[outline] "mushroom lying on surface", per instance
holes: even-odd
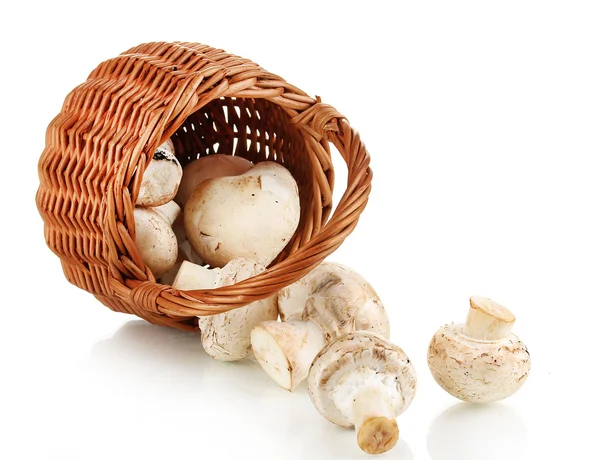
[[[136,202],[136,206],[153,207],[162,205],[172,200],[175,196],[177,192],[179,184],[182,178],[182,169],[175,155],[175,151],[172,141],[169,139],[156,149],[152,159],[144,172],[140,189]]]
[[[387,315],[377,294],[367,281],[355,272],[339,264],[324,262],[295,283],[281,290],[277,297],[279,311],[283,322],[274,321],[261,323],[252,331],[251,338],[254,355],[267,374],[284,389],[291,390],[307,377],[310,366],[314,358],[327,343],[344,334],[357,330],[372,331],[389,338],[389,324]]]
[[[475,402],[497,401],[506,398],[518,390],[526,380],[530,369],[530,356],[526,347],[511,330],[516,318],[508,309],[489,299],[481,297],[470,297],[470,310],[465,324],[454,324],[445,325],[436,332],[429,346],[428,359],[429,368],[438,384],[450,394],[464,401]]]
[[[276,319],[278,315],[275,296],[254,302],[246,306],[223,313],[211,316],[199,317],[198,322],[201,333],[201,339],[204,349],[212,358],[225,361],[233,361],[245,358],[250,352],[251,347],[250,338],[250,332],[255,325],[262,321]],[[224,286],[228,286],[256,275],[264,271],[264,267],[251,260],[243,258],[235,258],[221,269],[209,269],[184,260],[173,283],[173,288],[181,290],[189,290],[212,289]]]
[[[175,200],[183,207],[191,195],[200,183],[208,179],[229,176],[236,176],[244,173],[250,169],[253,164],[249,161],[242,157],[222,154],[215,154],[204,156],[191,162],[183,168],[183,176]]]
[[[202,260],[214,267],[222,267],[235,257],[247,257],[265,266],[269,265],[283,249],[294,234],[300,219],[300,205],[297,185],[291,174],[282,166],[273,162],[261,162],[243,174],[237,176],[216,178],[205,180],[197,187],[185,204],[184,217],[185,232],[192,247]]]
[[[370,454],[378,454],[390,450],[397,442],[399,434],[396,417],[406,410],[414,397],[416,386],[416,375],[413,367],[403,350],[376,333],[357,331],[341,337],[325,347],[315,359],[310,369],[308,380],[308,389],[311,400],[320,414],[334,424],[344,427],[354,426],[357,434],[357,441],[360,448]]]
[[[152,271],[153,275],[157,278],[170,270],[176,263],[178,254],[177,239],[171,227],[171,223],[164,214],[159,213],[153,208],[134,208],[135,232],[135,242],[144,264]]]

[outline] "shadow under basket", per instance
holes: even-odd
[[[197,330],[196,317],[224,312],[272,295],[306,274],[336,249],[353,230],[367,202],[372,180],[368,154],[358,134],[336,110],[248,60],[205,45],[193,43],[161,43],[145,43],[100,64],[83,83],[68,95],[60,112],[49,125],[46,136],[46,145],[39,162],[40,185],[36,198],[38,209],[44,221],[46,243],[59,258],[68,281],[89,292],[112,310],[136,315],[152,323],[188,330]],[[139,192],[142,176],[156,148],[168,138],[172,139],[182,166],[202,156],[218,153],[241,156],[253,162],[275,161],[286,167],[298,182],[301,204],[301,219],[296,233],[277,259],[261,274],[233,285],[211,290],[180,291],[159,283],[143,263],[135,244],[134,204]],[[330,142],[340,152],[348,167],[347,188],[332,215],[333,168],[330,153]]]

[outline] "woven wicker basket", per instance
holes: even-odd
[[[299,89],[250,61],[208,46],[194,43],[146,43],[100,64],[83,83],[68,94],[61,111],[48,127],[45,148],[39,162],[40,186],[35,200],[44,221],[46,243],[60,258],[66,279],[91,293],[112,310],[134,314],[152,323],[190,330],[197,329],[196,317],[227,311],[271,295],[303,276],[337,248],[355,227],[369,196],[371,179],[368,154],[357,133],[334,108],[310,97]],[[234,285],[212,290],[178,291],[167,285],[158,284],[136,249],[133,210],[144,171],[156,148],[169,137],[173,140],[183,166],[198,157],[215,153],[232,153],[256,162],[269,159],[284,165],[299,183],[302,214],[298,229],[287,247],[264,273]],[[341,153],[348,167],[347,189],[331,217],[333,176],[329,142]]]

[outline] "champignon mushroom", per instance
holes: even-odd
[[[397,442],[399,434],[396,417],[406,410],[413,400],[416,387],[416,375],[413,367],[403,350],[376,333],[357,331],[341,337],[327,345],[315,359],[310,369],[308,380],[308,392],[314,405],[321,415],[334,424],[344,427],[354,426],[357,434],[357,441],[360,448],[368,454],[378,454],[390,450]]]
[[[177,240],[170,223],[164,215],[158,212],[153,208],[134,208],[135,231],[136,233],[135,242],[144,264],[152,271],[153,275],[157,278],[167,272],[176,264],[178,253]]]
[[[136,202],[136,206],[153,207],[162,205],[172,200],[175,196],[177,192],[179,184],[182,178],[182,169],[180,164],[175,155],[175,150],[172,141],[168,139],[156,149],[152,159],[143,174],[142,181]]]
[[[225,361],[235,361],[245,358],[251,351],[250,334],[253,327],[261,321],[276,319],[278,315],[275,296],[254,302],[246,306],[223,313],[211,316],[199,317],[198,322],[201,333],[201,341],[206,352],[214,359]],[[172,285],[175,289],[187,290],[210,289],[232,285],[263,272],[265,268],[251,260],[243,258],[235,258],[222,268],[209,269],[184,260]]]
[[[325,262],[320,265],[295,283],[281,290],[277,297],[278,307],[283,323],[274,321],[261,323],[252,331],[251,338],[254,355],[267,374],[284,389],[293,390],[308,374],[309,368],[314,358],[327,343],[344,334],[357,330],[372,331],[389,338],[389,324],[386,312],[377,294],[367,281],[351,269],[335,263]]]
[[[214,267],[222,267],[235,257],[246,257],[256,261],[263,266],[269,265],[284,248],[293,235],[299,222],[300,212],[300,205],[297,185],[291,174],[282,166],[273,162],[261,162],[243,174],[232,177],[222,177],[205,180],[197,187],[185,204],[184,217],[185,232],[192,247],[202,260]]]
[[[185,231],[183,223],[183,214],[180,214],[174,222],[172,227],[175,234],[177,238],[179,248],[179,252],[181,257],[181,261],[186,260],[194,263],[198,265],[205,265],[203,260],[198,256],[192,248],[190,243],[185,235]]]
[[[174,201],[166,202],[168,203],[153,208],[154,211],[158,213],[172,226],[177,219],[180,214],[181,210],[180,206]]]
[[[215,154],[204,156],[191,162],[183,168],[183,176],[175,200],[183,207],[191,195],[200,183],[208,179],[229,176],[236,176],[244,173],[252,167],[253,163],[242,157],[223,154]]]
[[[428,355],[428,365],[437,383],[450,394],[461,400],[472,402],[485,402],[502,400],[515,392],[524,384],[530,369],[530,354],[525,346],[511,330],[516,318],[507,308],[489,299],[476,296],[470,298],[470,310],[465,324],[448,324],[439,329],[431,340]]]

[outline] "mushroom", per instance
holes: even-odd
[[[203,265],[202,261],[192,249],[183,232],[181,209],[175,201],[171,201],[163,205],[151,209],[159,214],[169,222],[177,239],[178,245],[178,253],[175,265],[165,273],[161,275],[158,281],[162,284],[172,285],[175,278],[183,261],[187,260],[199,265]]]
[[[135,222],[135,243],[143,262],[152,272],[155,277],[158,278],[170,270],[176,263],[178,254],[177,239],[171,227],[171,223],[164,215],[152,208],[135,208],[133,213]]]
[[[397,442],[399,434],[396,417],[406,410],[413,400],[416,387],[416,375],[413,367],[404,351],[378,334],[362,331],[357,331],[341,337],[327,345],[315,359],[310,369],[308,380],[308,392],[315,407],[321,415],[334,424],[344,427],[354,426],[357,434],[357,441],[360,448],[368,454],[378,454],[390,450]]]
[[[172,227],[175,234],[177,238],[179,250],[181,261],[186,260],[194,263],[198,265],[205,265],[202,259],[195,252],[192,248],[190,243],[187,238],[185,234],[185,230],[183,224],[183,214],[180,214],[174,222]]]
[[[183,207],[187,201],[199,184],[205,180],[212,178],[230,176],[236,176],[246,172],[252,167],[253,163],[243,157],[223,154],[212,154],[193,161],[183,168],[183,176],[175,200]]]
[[[372,331],[389,338],[389,324],[386,312],[378,296],[369,283],[357,273],[337,263],[324,262],[295,283],[281,290],[277,297],[279,311],[283,322],[270,321],[259,324],[252,332],[251,337],[254,354],[258,362],[272,379],[283,388],[291,391],[306,378],[313,359],[328,342],[344,334],[357,330]]]
[[[431,340],[428,353],[428,365],[437,383],[450,394],[461,400],[472,402],[485,402],[502,400],[515,392],[524,384],[530,369],[530,355],[526,347],[511,330],[516,317],[505,307],[487,298],[475,296],[470,298],[470,309],[465,324],[448,324],[439,329]]]
[[[152,159],[143,174],[142,181],[136,202],[136,206],[153,207],[162,205],[172,200],[175,196],[177,192],[179,184],[182,178],[182,169],[180,164],[175,155],[175,150],[172,141],[168,139],[156,149]]]
[[[247,257],[266,267],[276,258],[292,237],[299,223],[300,205],[297,185],[291,174],[282,166],[273,162],[261,162],[243,174],[232,177],[222,177],[205,180],[197,187],[185,204],[184,217],[185,232],[195,252],[207,263],[214,267],[222,267],[235,257]]]
[[[171,227],[177,219],[180,214],[181,210],[180,206],[174,201],[166,202],[168,203],[153,208],[154,211],[158,213],[168,222]]]
[[[256,301],[246,306],[223,313],[198,318],[202,344],[208,355],[215,359],[225,361],[235,361],[245,358],[251,351],[250,334],[253,327],[261,321],[276,319],[278,315],[275,296]],[[183,290],[211,289],[234,284],[261,273],[265,268],[254,261],[244,258],[235,258],[221,269],[217,268],[211,269],[184,261],[173,283],[173,288]]]

